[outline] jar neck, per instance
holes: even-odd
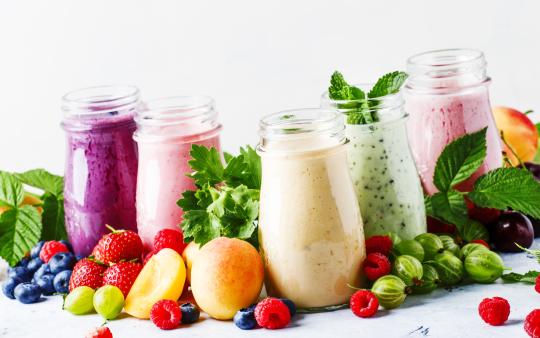
[[[153,100],[144,103],[142,108],[137,114],[135,118],[137,125],[136,137],[138,140],[153,141],[160,141],[186,138],[187,139],[205,137],[206,134],[215,134],[221,127],[218,121],[218,114],[215,108],[215,102],[211,97],[203,96],[179,96]]]
[[[62,99],[63,120],[62,125],[66,130],[75,131],[82,131],[92,129],[114,128],[134,125],[133,118],[140,103],[140,94],[138,88],[133,86],[100,86],[82,89],[71,92],[65,95]]]
[[[270,152],[289,153],[314,151],[332,148],[345,143],[346,142],[343,119],[340,113],[336,110],[320,109],[314,108],[310,109],[290,110],[272,114],[261,119],[259,132],[260,136],[260,142],[258,148],[260,153]]]
[[[469,49],[449,49],[447,50],[439,50],[426,52],[410,57],[407,62],[407,70],[409,77],[406,86],[406,90],[422,93],[440,93],[445,94],[482,85],[486,85],[491,81],[487,74],[487,63],[485,59],[484,54],[480,51]]]
[[[361,124],[365,126],[382,122],[388,122],[401,119],[406,116],[404,108],[404,101],[401,92],[376,98],[368,98],[357,100],[334,100],[329,97],[328,90],[322,94],[321,101],[321,107],[327,109],[335,109],[347,116],[351,114],[367,114],[375,119],[374,123]],[[354,86],[361,89],[364,93],[368,93],[375,84],[354,84]],[[353,124],[347,123],[347,125],[357,125]]]

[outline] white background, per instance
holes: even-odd
[[[339,1],[290,0],[254,1],[136,1],[132,0],[46,1],[0,0],[0,170],[21,170],[44,167],[57,173],[63,172],[64,140],[60,126],[60,98],[67,91],[92,85],[126,83],[139,86],[145,99],[167,96],[204,93],[215,97],[225,128],[222,136],[226,150],[235,151],[239,145],[257,142],[257,122],[262,115],[289,108],[316,106],[333,70],[339,69],[353,82],[369,82],[386,72],[404,68],[406,58],[413,54],[432,49],[463,47],[482,49],[486,54],[493,83],[491,89],[492,103],[540,110],[539,94],[540,64],[540,1],[479,0]]]

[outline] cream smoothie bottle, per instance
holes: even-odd
[[[411,239],[427,230],[423,193],[421,185],[407,139],[406,122],[408,117],[403,108],[403,99],[400,92],[381,97],[358,100],[334,100],[330,99],[327,91],[322,98],[322,106],[337,108],[342,112],[346,121],[345,133],[349,143],[347,147],[348,166],[358,200],[363,220],[366,237],[394,233],[404,239]],[[359,106],[370,107],[362,113],[368,113],[375,118],[376,122],[361,124],[355,124],[353,119],[345,117],[351,110],[342,107]],[[374,85],[358,85],[366,94]]]
[[[444,147],[453,140],[467,133],[473,133],[487,126],[487,155],[483,164],[469,179],[457,186],[458,189],[469,190],[477,178],[483,174],[502,165],[502,150],[500,138],[491,111],[488,88],[490,80],[486,72],[486,62],[482,52],[468,49],[452,49],[426,52],[409,58],[407,68],[409,78],[405,90],[406,110],[410,116],[408,123],[409,140],[425,192],[431,194],[438,192],[433,183],[433,175],[436,162]]]
[[[179,230],[183,212],[176,202],[186,190],[196,190],[192,179],[186,176],[192,171],[189,165],[191,146],[195,144],[220,149],[219,134],[222,126],[218,123],[214,102],[212,98],[203,96],[182,96],[154,100],[145,103],[143,109],[136,115],[137,129],[134,137],[138,144],[139,157],[138,178],[136,197],[138,231],[141,238],[147,249],[151,247],[155,234],[162,229],[169,228]]]
[[[258,149],[262,163],[262,182],[260,196],[259,237],[265,268],[265,285],[270,296],[290,298],[299,307],[305,309],[329,309],[346,304],[354,290],[348,286],[360,287],[363,261],[365,257],[364,237],[360,211],[347,166],[346,140],[341,116],[334,110],[307,109],[277,113],[263,118],[260,123],[261,140]]]

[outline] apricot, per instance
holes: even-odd
[[[199,253],[200,251],[200,247],[197,243],[193,242],[190,242],[186,247],[182,253],[182,256],[186,265],[186,277],[188,282],[191,282],[191,271],[193,263],[194,260]]]
[[[534,159],[538,148],[538,132],[535,125],[526,114],[512,108],[506,107],[494,107],[493,112],[498,130],[503,132],[506,143],[513,149],[509,149],[505,143],[504,148],[511,163],[515,166],[519,165],[519,161],[511,150],[514,151],[522,162],[531,161]]]
[[[219,237],[209,242],[202,247],[193,263],[191,271],[191,286],[194,297],[197,303],[202,310],[212,317],[219,320],[231,320],[237,311],[256,302],[261,292],[264,276],[263,262],[257,250],[250,243],[237,239]]]
[[[31,205],[36,206],[34,205],[39,205],[43,202],[39,198],[35,196],[25,192],[24,197],[22,203],[19,205]],[[10,209],[10,207],[4,206],[0,206],[0,215],[4,212]],[[42,213],[43,210],[42,207],[37,207],[38,213]]]

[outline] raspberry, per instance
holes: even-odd
[[[476,240],[471,240],[470,243],[475,243],[480,244],[485,246],[486,248],[491,249],[489,245],[485,240],[479,239],[474,239]]]
[[[40,259],[45,263],[48,263],[51,258],[56,254],[62,252],[69,252],[69,250],[66,245],[63,244],[57,241],[47,241],[43,246],[39,254]]]
[[[540,275],[538,275],[535,282],[535,289],[537,293],[540,293]]]
[[[482,300],[478,307],[479,314],[482,319],[487,323],[494,326],[502,325],[508,319],[510,311],[510,306],[507,300],[503,298],[499,297],[494,297],[492,298],[486,298]],[[540,328],[539,331],[540,334]]]
[[[160,250],[165,248],[169,248],[174,250],[181,255],[186,245],[183,241],[183,235],[180,231],[172,229],[164,229],[155,234],[153,245],[153,250],[158,253]]]
[[[285,327],[289,324],[291,318],[289,309],[280,299],[274,298],[269,297],[259,302],[255,308],[255,318],[259,326],[263,327],[267,329],[279,329]]]
[[[368,254],[364,263],[364,272],[370,281],[374,281],[383,276],[388,275],[391,271],[391,264],[388,258],[384,255],[380,253],[377,252]]]
[[[374,253],[376,252],[388,256],[392,248],[393,243],[389,236],[373,236],[369,238],[365,242],[367,254]]]
[[[179,305],[175,301],[169,300],[164,299],[157,302],[153,305],[150,314],[150,319],[155,325],[161,329],[166,330],[170,330],[175,328],[179,326],[182,316],[181,310]]]
[[[88,333],[85,337],[86,338],[113,338],[112,334],[109,328],[107,327],[99,327]]]
[[[368,290],[359,290],[352,295],[350,299],[350,307],[352,311],[355,315],[359,317],[366,318],[373,316],[378,310],[379,304],[378,300],[372,292]]]
[[[528,335],[533,338],[540,338],[540,309],[536,309],[529,313],[525,319],[524,328]]]

